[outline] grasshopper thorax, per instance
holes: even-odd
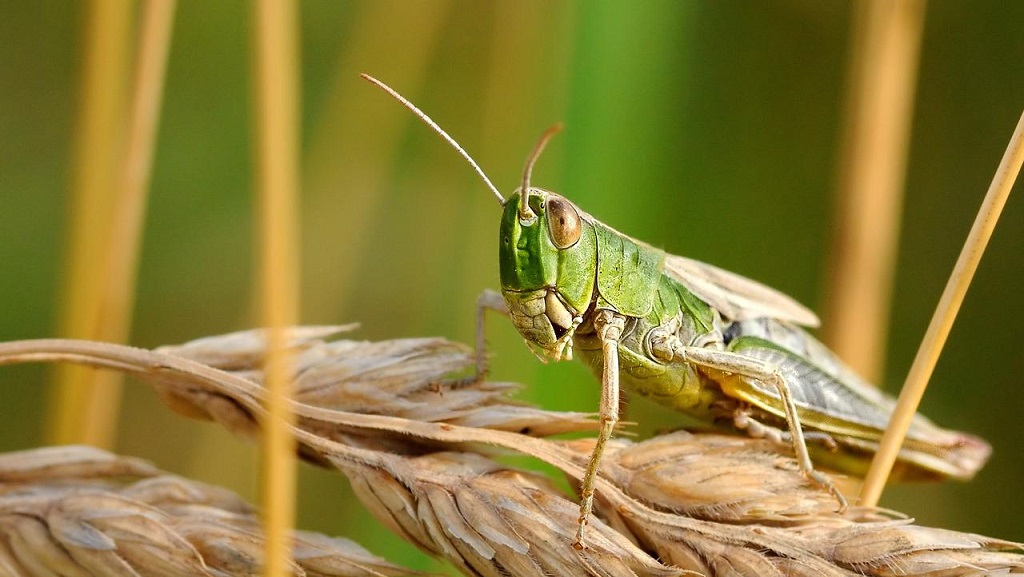
[[[506,201],[499,233],[499,257],[502,291],[515,325],[524,338],[551,358],[559,359],[580,320],[591,304],[595,286],[597,242],[593,224],[577,207],[560,195],[536,188],[529,188],[524,200],[519,189]]]

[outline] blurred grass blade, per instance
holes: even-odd
[[[115,193],[116,169],[121,160],[124,92],[132,13],[130,3],[95,0],[85,9],[78,117],[75,135],[68,231],[65,243],[64,282],[61,295],[58,331],[62,336],[99,339],[105,336],[102,326],[106,319],[105,300],[108,287],[102,265],[108,256],[109,234],[117,201]],[[108,447],[112,444],[119,396],[117,380],[109,374],[82,367],[60,366],[55,371],[49,402],[48,438],[55,443],[79,442]]]
[[[880,449],[874,458],[861,493],[860,504],[874,507],[879,500],[882,490],[938,358],[984,251],[1024,161],[1024,114],[1022,114],[990,186],[937,307],[906,379],[889,425],[880,442]]]
[[[286,327],[294,325],[298,315],[298,278],[296,244],[296,198],[298,191],[298,132],[299,84],[297,54],[298,42],[297,4],[291,1],[261,0],[255,6],[253,31],[254,111],[256,129],[255,162],[259,204],[260,271],[261,315],[263,324],[268,327],[268,349],[265,361],[268,391],[262,474],[262,485],[266,547],[266,576],[281,577],[289,573],[288,537],[295,515],[295,442],[289,430],[295,419],[286,406],[292,390],[292,360],[286,348]]]
[[[850,59],[847,102],[834,218],[835,228],[832,246],[823,338],[838,355],[871,382],[878,382],[882,374],[900,218],[924,14],[924,0],[871,0],[855,5],[856,14]]]
[[[681,87],[693,73],[692,62],[698,52],[691,39],[699,16],[698,3],[653,3],[641,10],[628,3],[603,1],[576,5],[577,29],[570,84],[571,96],[564,148],[573,152],[567,159],[565,190],[588,196],[587,209],[597,215],[613,213],[616,219],[607,223],[632,233],[642,230],[643,213],[634,208],[624,211],[622,207],[660,207],[646,209],[660,216],[646,232],[645,240],[657,243],[664,230],[679,226],[678,215],[667,209],[673,204],[658,174],[668,166],[676,166],[679,160],[672,146],[666,144],[666,119],[676,116],[686,107],[687,91]],[[628,198],[598,191],[630,191]],[[642,154],[627,154],[633,148],[642,149]],[[634,86],[650,87],[633,93]],[[666,70],[673,70],[670,79],[664,76]]]
[[[116,194],[105,275],[107,286],[103,307],[104,317],[100,339],[111,342],[124,342],[128,337],[135,298],[135,288],[142,233],[156,144],[168,57],[172,36],[176,0],[146,0],[141,4],[140,23],[138,32],[136,58],[124,157],[120,170]]]
[[[372,237],[369,231],[380,224],[377,214],[384,194],[383,175],[390,171],[376,169],[393,163],[402,131],[413,125],[413,117],[395,113],[392,102],[359,80],[360,71],[374,74],[411,96],[419,93],[449,14],[451,2],[446,1],[423,4],[391,1],[362,4],[352,27],[353,35],[344,45],[317,124],[313,128],[304,169],[304,179],[307,195],[303,216],[305,238],[303,245],[311,248],[305,255],[303,268],[314,282],[308,282],[307,310],[319,319],[336,320],[343,318],[359,267],[368,255],[367,244]],[[380,50],[381,45],[402,45],[402,50]]]
[[[507,193],[521,177],[521,165],[533,141],[544,127],[566,117],[566,97],[570,75],[570,51],[566,48],[573,44],[572,4],[524,3],[492,3],[488,72],[481,80],[482,92],[479,121],[471,123],[480,127],[477,136],[472,142],[473,153],[479,161],[487,163],[487,171],[499,189]],[[448,299],[455,303],[473,303],[480,294],[479,279],[497,278],[497,263],[488,241],[493,238],[499,213],[491,199],[480,193],[475,184],[471,194],[460,200],[465,217],[459,227],[445,228],[444,251],[455,256],[453,269],[443,271],[453,282],[433,281],[429,297],[432,303]],[[474,325],[474,307],[461,305],[444,312],[452,327],[463,330]],[[556,173],[564,163],[561,159],[564,147],[554,146],[547,149],[538,171],[542,175]],[[556,181],[541,175],[541,186],[557,188]]]

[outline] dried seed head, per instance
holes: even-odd
[[[780,454],[777,446],[769,441],[714,434],[696,435],[678,430],[640,443],[622,446],[610,458],[607,474],[630,495],[658,510],[680,514],[693,518],[733,523],[789,524],[834,517],[835,501],[831,495],[806,482],[790,457]],[[589,451],[588,447],[581,445],[580,450]]]
[[[450,387],[452,376],[472,367],[475,359],[466,346],[439,338],[407,339],[374,342],[342,340],[327,342],[323,339],[347,327],[300,327],[291,332],[291,346],[295,352],[295,400],[316,407],[367,414],[386,415],[427,422],[441,422],[472,427],[521,432],[542,436],[595,428],[589,414],[546,411],[517,402],[508,397],[521,387],[512,383],[480,382],[470,386]],[[203,363],[261,384],[263,379],[261,367],[265,347],[263,331],[245,331],[217,337],[210,337],[171,347],[162,347],[159,351]],[[258,424],[250,417],[238,414],[239,405],[210,398],[208,391],[186,391],[173,387],[162,389],[163,397],[179,411],[191,416],[207,415],[236,431],[252,436],[258,432]],[[327,437],[338,432],[336,428],[319,432]],[[403,435],[398,440],[407,444],[411,439]],[[388,449],[398,450],[393,441]],[[378,433],[373,440],[383,442]]]
[[[89,479],[103,480],[121,477],[130,477],[139,478],[152,476],[158,473],[157,469],[150,464],[137,459],[116,456],[102,450],[86,446],[57,446],[37,449],[30,451],[22,451],[0,454],[0,495],[8,488],[41,483],[56,483],[66,479],[76,482]]]
[[[622,492],[604,490],[599,508],[609,523],[666,563],[708,575],[814,575],[821,576],[876,575],[963,575],[1024,573],[1024,546],[984,537],[912,525],[911,519],[893,519],[877,508],[853,508],[842,514],[834,512],[834,501],[801,477],[791,458],[773,452],[772,444],[745,438],[678,432],[633,445],[618,441],[602,471]],[[579,441],[572,447],[587,456],[591,447]]]
[[[348,475],[367,506],[398,533],[429,552],[447,557],[468,575],[672,575],[686,569],[709,575],[976,575],[1024,573],[1024,546],[981,536],[920,527],[869,508],[834,514],[834,502],[801,477],[787,449],[746,438],[676,433],[633,445],[619,441],[613,455],[605,459],[597,486],[604,523],[594,519],[588,549],[578,553],[569,546],[576,523],[577,506],[540,476],[510,470],[475,452],[487,444],[539,458],[579,480],[590,449],[587,442],[561,443],[510,432],[516,427],[476,428],[464,423],[511,423],[493,416],[495,407],[514,406],[488,384],[476,383],[440,394],[430,386],[469,362],[465,350],[436,339],[339,344],[322,342],[323,329],[298,329],[293,345],[304,359],[298,379],[306,378],[303,401],[292,406],[300,418],[294,430],[302,452]],[[0,495],[0,568],[12,574],[85,574],[77,554],[110,572],[124,569],[103,554],[105,542],[128,548],[146,535],[163,535],[166,543],[185,541],[192,547],[183,558],[151,559],[145,551],[118,557],[140,563],[164,563],[160,570],[173,574],[199,557],[212,569],[229,562],[226,534],[251,540],[255,521],[231,499],[199,486],[175,486],[137,464],[117,464],[121,471],[139,470],[144,478],[121,489],[98,474],[105,460],[94,453],[67,469],[49,452],[36,469],[14,456]],[[257,359],[262,358],[262,340],[241,334],[247,345],[227,354],[234,335],[168,350],[212,361],[231,370],[216,369],[175,356],[102,343],[56,340],[0,344],[0,364],[28,360],[71,360],[127,371],[158,388],[165,398],[197,416],[216,419],[240,433],[255,437],[263,414]],[[118,509],[168,529],[137,530],[113,513],[97,521],[111,533],[98,532],[81,506],[57,508],[53,501],[73,480],[75,467],[92,475],[91,487]],[[39,478],[45,470],[66,472],[49,485]],[[373,415],[339,411],[340,407],[359,407]],[[554,413],[538,411],[526,419],[539,420]],[[333,388],[335,380],[359,386]]]
[[[259,521],[250,506],[226,490],[164,474],[148,464],[85,447],[58,447],[0,455],[0,574],[29,577],[94,577],[157,575],[163,577],[247,577],[261,573],[264,546]],[[293,535],[294,561],[290,571],[295,575],[361,577],[420,574],[393,565],[374,556],[352,542],[299,531]]]
[[[587,549],[579,552],[570,547],[578,516],[578,505],[567,498],[544,477],[506,468],[479,455],[464,453],[439,453],[397,462],[386,470],[341,465],[359,497],[378,518],[424,550],[444,556],[468,575],[538,577],[552,575],[662,576],[681,575],[682,571],[664,566],[599,520],[593,520]]]

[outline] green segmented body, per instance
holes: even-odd
[[[780,441],[788,434],[801,473],[834,495],[841,511],[847,502],[831,480],[814,469],[805,440],[803,426],[837,446],[834,452],[819,452],[817,459],[847,472],[861,473],[875,452],[894,402],[851,372],[831,352],[798,326],[817,326],[816,316],[791,298],[739,275],[693,260],[669,254],[613,230],[582,211],[562,196],[528,186],[533,164],[558,126],[547,129],[528,158],[520,189],[506,200],[458,143],[414,105],[382,82],[362,75],[411,110],[462,155],[504,207],[499,238],[501,285],[507,312],[530,349],[554,361],[572,357],[574,347],[602,381],[601,426],[588,464],[582,476],[579,525],[572,547],[585,549],[584,532],[593,508],[596,479],[603,452],[617,422],[620,381],[642,394],[714,425],[726,420],[754,435],[768,435]],[[981,439],[937,427],[922,416],[916,416],[893,473],[909,476],[970,477],[985,463],[991,448]],[[486,372],[482,309],[499,307],[486,292],[478,303],[477,380]]]
[[[726,316],[666,270],[666,260],[680,258],[619,233],[580,211],[582,233],[574,246],[560,250],[550,242],[544,209],[546,200],[558,195],[531,188],[528,205],[539,216],[536,225],[523,228],[515,211],[519,193],[508,199],[502,222],[500,244],[502,290],[514,323],[528,344],[544,355],[557,360],[576,353],[600,378],[605,362],[601,343],[591,323],[595,310],[608,309],[627,317],[618,345],[618,370],[622,381],[634,391],[709,424],[730,425],[736,411],[746,411],[763,424],[785,429],[786,417],[778,391],[768,383],[689,363],[678,354],[682,347],[699,347],[731,352],[778,367],[787,382],[801,422],[804,428],[828,434],[839,446],[839,451],[816,449],[814,459],[849,473],[863,473],[887,424],[895,401],[858,377],[822,344],[792,321],[744,309],[737,319]],[[985,461],[990,451],[986,442],[970,435],[942,429],[918,414],[905,443],[896,473],[907,478],[949,477],[969,479]],[[563,306],[568,314],[550,314]],[[564,321],[576,317],[576,326]]]

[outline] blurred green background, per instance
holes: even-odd
[[[821,310],[853,6],[840,1],[599,2],[392,0],[300,3],[304,151],[302,321],[321,324],[361,321],[360,339],[437,335],[471,342],[475,295],[497,285],[497,205],[463,161],[405,111],[356,76],[368,71],[404,93],[456,137],[505,192],[515,187],[526,153],[545,126],[562,119],[568,125],[538,164],[534,184],[562,192],[604,222],[671,252],[697,258],[763,281]],[[148,347],[246,328],[254,325],[249,7],[245,3],[185,1],[179,3],[155,164],[131,344]],[[1024,3],[1009,0],[947,0],[927,4],[885,384],[890,392],[901,383],[1024,103]],[[0,340],[54,336],[65,230],[84,4],[49,0],[0,4]],[[974,482],[892,488],[881,503],[931,524],[1024,542],[1024,500],[1013,495],[1024,485],[1024,360],[1018,328],[1024,316],[1024,205],[1011,197],[936,371],[922,410],[943,426],[977,433],[994,444],[995,456]],[[154,460],[160,467],[255,496],[255,450],[220,430],[172,416],[144,385],[128,386],[118,451]],[[596,410],[600,386],[580,364],[540,365],[509,324],[496,316],[489,325],[494,378],[531,383],[522,396],[551,408]],[[353,537],[378,554],[423,568],[430,562],[366,518],[340,477],[302,467],[300,513],[302,527]],[[41,444],[47,371],[42,367],[3,367],[0,449],[11,450]],[[680,419],[634,398],[627,416],[643,433],[672,426]]]

